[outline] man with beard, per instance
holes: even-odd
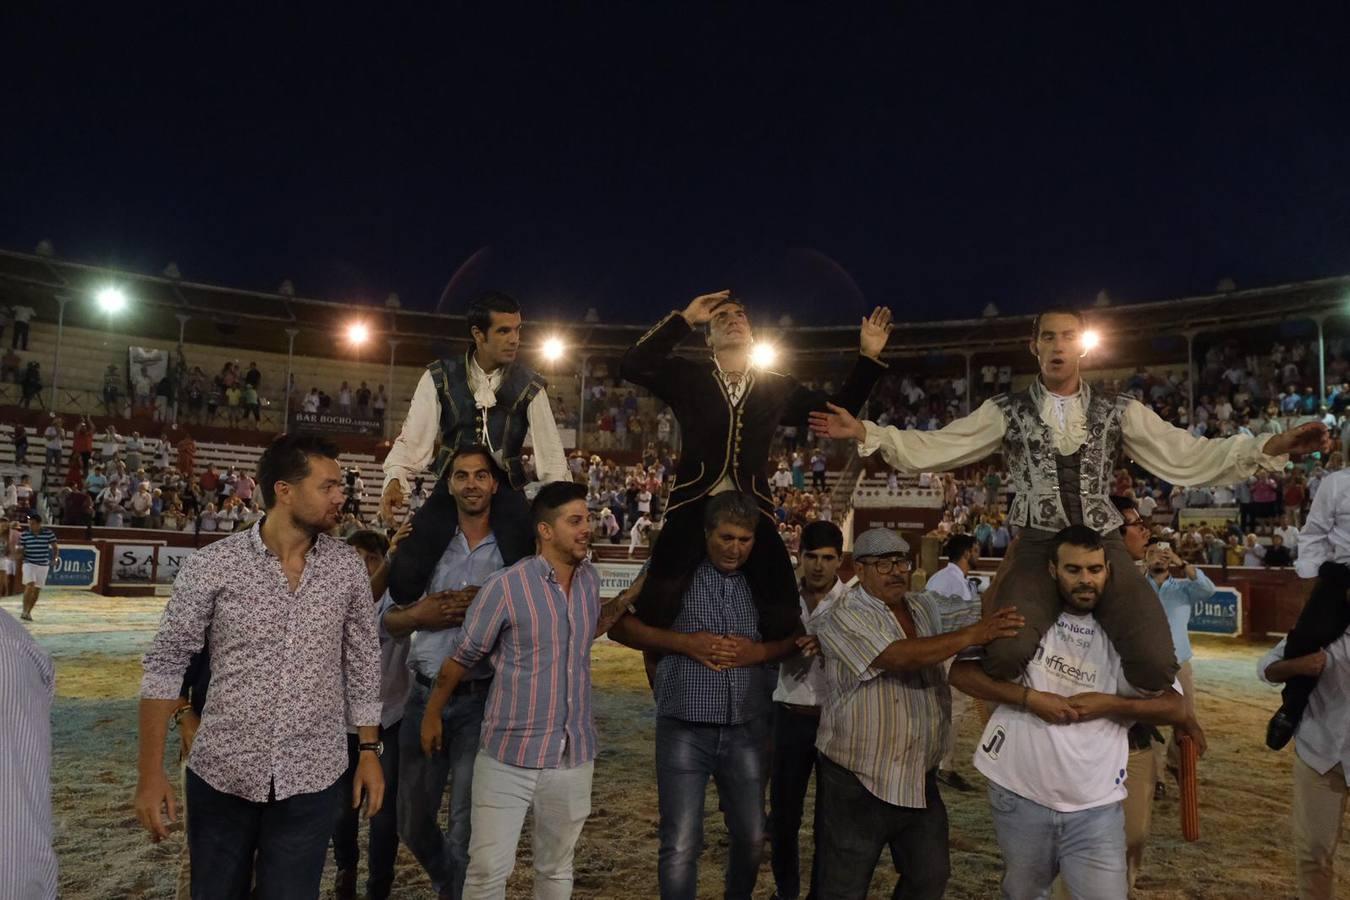
[[[483,660],[461,676],[441,711],[443,741],[434,753],[422,753],[420,737],[423,717],[438,674],[460,636],[467,608],[482,584],[505,566],[504,551],[496,537],[490,515],[492,499],[500,489],[488,448],[472,446],[455,450],[446,479],[457,513],[455,532],[433,568],[426,595],[410,606],[397,607],[387,593],[380,606],[383,624],[394,639],[412,635],[408,661],[414,681],[405,709],[399,743],[401,790],[397,801],[399,835],[427,872],[439,897],[460,900],[469,859],[473,770],[493,668]],[[438,819],[448,781],[451,789],[448,834],[443,832]]]
[[[1103,547],[1115,572],[1094,615],[1121,657],[1126,679],[1142,691],[1163,691],[1173,682],[1177,667],[1164,614],[1142,575],[1134,566],[1115,533],[1123,520],[1109,500],[1115,461],[1122,450],[1149,471],[1176,485],[1232,484],[1261,468],[1283,468],[1288,455],[1329,449],[1328,431],[1323,423],[1309,423],[1282,434],[1205,440],[1171,425],[1128,395],[1111,396],[1094,393],[1080,375],[1080,357],[1085,354],[1086,321],[1081,312],[1059,307],[1037,315],[1028,349],[1038,360],[1041,374],[1027,389],[994,397],[972,413],[935,432],[897,429],[859,421],[841,407],[811,415],[812,427],[819,435],[856,440],[862,457],[878,451],[891,466],[906,473],[956,469],[1002,451],[1015,494],[1008,521],[1023,528],[1001,567],[995,583],[1026,617],[1028,627],[1013,638],[991,644],[982,663],[991,676],[1005,680],[1017,679],[1058,617],[1061,598],[1045,576],[1055,533],[1070,524],[1082,524],[1103,535]]]
[[[158,843],[175,817],[175,796],[162,766],[165,738],[191,657],[211,638],[212,687],[189,756],[186,794],[192,813],[188,826],[194,899],[241,898],[253,887],[259,900],[318,896],[326,849],[342,803],[366,804],[368,816],[380,810],[384,787],[380,761],[380,653],[367,570],[356,550],[325,534],[338,523],[344,496],[336,446],[319,436],[285,434],[276,438],[260,458],[258,480],[268,514],[256,526],[200,549],[182,565],[153,644],[144,659],[140,709],[139,779],[135,799],[136,817]],[[350,797],[339,796],[340,778],[348,767],[346,725],[358,728],[360,754]]]
[[[1016,900],[1046,897],[1058,873],[1073,897],[1126,898],[1127,886],[1123,801],[1126,791],[1129,723],[1136,722],[1185,726],[1189,713],[1176,685],[1154,697],[1142,698],[1125,676],[1119,655],[1093,615],[1112,574],[1101,534],[1091,528],[1075,524],[1053,536],[1048,574],[1063,604],[1062,613],[1042,637],[1020,683],[993,680],[974,660],[958,659],[951,671],[952,685],[977,698],[999,704],[987,724],[974,758],[976,767],[989,781],[989,794],[996,834],[1004,857],[1003,897]]]
[[[591,535],[585,486],[567,481],[544,485],[532,503],[538,553],[488,578],[471,605],[463,627],[441,667],[421,721],[420,747],[428,754],[439,753],[445,739],[442,712],[462,680],[487,659],[496,674],[489,689],[480,748],[474,764],[471,838],[464,898],[504,898],[525,814],[533,811],[534,897],[562,899],[571,895],[574,848],[588,814],[597,741],[591,706],[590,646],[604,629],[597,572],[588,560]]]
[[[380,514],[389,525],[408,494],[408,481],[429,465],[442,477],[455,450],[473,445],[488,447],[500,490],[494,495],[491,518],[504,555],[517,559],[534,551],[521,447],[528,441],[533,447],[538,482],[571,481],[543,378],[517,360],[522,319],[518,303],[506,294],[491,292],[476,299],[467,310],[467,322],[475,345],[462,356],[433,361],[419,380],[401,431],[384,462],[385,479]],[[413,518],[414,529],[393,562],[388,588],[396,604],[411,604],[424,594],[428,580],[455,530],[455,506],[443,477]],[[440,449],[433,463],[433,452],[439,440]]]
[[[727,290],[697,297],[682,311],[672,312],[625,353],[620,365],[621,377],[652,392],[675,412],[683,445],[660,536],[653,547],[648,577],[636,605],[636,615],[653,628],[668,629],[680,613],[682,597],[704,553],[703,509],[714,495],[734,489],[754,496],[762,513],[755,530],[754,548],[744,566],[765,640],[781,640],[799,627],[796,583],[790,558],[777,533],[772,496],[765,474],[772,436],[779,425],[801,425],[811,410],[822,409],[828,398],[787,376],[765,370],[751,371],[752,330],[744,305]],[[879,307],[861,321],[860,352],[845,383],[832,400],[849,409],[859,409],[886,366],[878,360],[891,330],[890,310]],[[676,348],[695,328],[706,327],[705,342],[712,350],[712,360],[695,360],[673,355]]]

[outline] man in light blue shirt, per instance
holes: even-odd
[[[460,683],[442,712],[443,742],[437,753],[423,754],[420,739],[421,720],[437,674],[460,634],[468,605],[489,576],[506,566],[503,557],[489,520],[492,497],[498,489],[487,448],[468,448],[457,451],[447,470],[449,489],[457,510],[459,524],[434,569],[426,595],[410,606],[396,607],[387,593],[378,612],[388,633],[396,638],[411,634],[408,664],[413,680],[404,715],[399,744],[400,787],[397,808],[399,836],[425,868],[440,897],[460,900],[467,866],[470,831],[472,771],[478,749],[486,699],[493,672],[486,660],[475,666]],[[438,816],[448,781],[451,792],[448,836],[441,828]]]
[[[1203,602],[1215,593],[1216,587],[1204,572],[1182,560],[1168,542],[1154,538],[1149,540],[1144,561],[1148,580],[1158,595],[1168,621],[1176,655],[1180,668],[1177,678],[1181,685],[1189,719],[1194,723],[1196,717],[1192,660],[1193,652],[1188,635],[1189,623],[1195,604]],[[1175,732],[1167,747],[1167,767],[1174,771],[1180,766]],[[1192,724],[1193,729],[1199,731],[1199,724]]]

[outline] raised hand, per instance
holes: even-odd
[[[398,547],[410,534],[412,530],[412,522],[410,518],[401,525],[390,539],[390,541],[387,555],[391,557],[396,551]]]
[[[692,327],[697,327],[708,322],[712,319],[714,309],[730,297],[730,290],[724,290],[713,293],[701,295],[692,300],[682,313],[687,323]]]
[[[812,432],[820,436],[841,439],[850,439],[861,441],[867,436],[864,426],[848,411],[832,403],[826,403],[829,412],[812,411],[809,415],[809,424]]]
[[[397,511],[405,506],[405,499],[402,484],[395,478],[385,488],[381,498],[380,507],[380,518],[387,525],[391,526],[395,524]]]
[[[876,360],[884,348],[893,327],[891,310],[886,307],[875,307],[871,315],[862,319],[860,335],[860,354]]]

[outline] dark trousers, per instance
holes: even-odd
[[[340,780],[321,791],[258,803],[216,790],[188,768],[186,793],[191,815],[188,821],[188,843],[192,867],[191,900],[243,900],[251,895],[254,900],[305,900],[319,896],[326,849],[340,810]]]
[[[812,475],[813,479],[813,488],[817,490],[824,490],[826,487],[826,473],[822,471],[813,471]]]
[[[1171,686],[1179,669],[1166,616],[1156,594],[1125,549],[1117,534],[1103,536],[1106,558],[1112,570],[1094,614],[1121,657],[1124,678],[1141,691],[1162,691]],[[995,579],[995,588],[986,592],[986,607],[1014,605],[1027,621],[1017,636],[996,640],[987,645],[983,665],[989,676],[1006,681],[1016,680],[1030,662],[1045,633],[1053,626],[1063,608],[1057,584],[1049,575],[1049,563],[1053,545],[1053,533],[1031,528],[1024,529],[1010,548]]]
[[[1322,649],[1338,639],[1350,626],[1350,598],[1346,595],[1350,587],[1350,568],[1334,562],[1325,562],[1320,566],[1316,583],[1294,627],[1287,636],[1284,659],[1293,659]],[[1312,692],[1318,681],[1318,677],[1298,676],[1287,681],[1282,690],[1283,707],[1295,722],[1299,721],[1305,710]]]
[[[706,540],[703,529],[703,515],[709,496],[667,512],[652,552],[647,578],[635,606],[643,623],[669,629],[681,609],[683,596],[695,570],[706,555]],[[765,641],[780,640],[792,634],[800,625],[799,589],[785,544],[778,534],[776,523],[765,513],[757,518],[753,548],[743,568],[748,580],[759,616],[760,629]]]
[[[1239,510],[1240,528],[1244,534],[1255,532],[1256,522],[1256,512],[1257,506],[1254,502],[1239,503]]]
[[[399,843],[397,832],[396,799],[398,794],[399,722],[380,731],[380,738],[384,746],[380,760],[385,783],[385,801],[377,814],[369,820],[369,845],[367,893],[372,900],[388,897],[392,887],[395,861]],[[339,781],[341,792],[341,812],[332,838],[335,863],[339,869],[356,870],[360,857],[358,835],[361,810],[352,805],[352,788],[359,755],[357,735],[348,734],[349,767]]]
[[[772,868],[778,897],[782,900],[797,900],[801,888],[799,834],[807,788],[817,760],[815,745],[820,716],[795,711],[780,703],[775,703],[773,714],[773,750],[770,774],[770,814],[769,823]],[[812,900],[817,893],[820,858],[818,851],[813,851],[810,882],[806,898]],[[818,788],[813,820],[813,832],[817,848],[821,833],[822,807]]]
[[[442,477],[412,520],[413,528],[394,556],[387,586],[395,603],[405,605],[416,602],[423,594],[436,565],[457,530],[458,514],[454,499],[449,492],[446,479]],[[498,489],[492,500],[489,516],[492,528],[505,562],[509,565],[534,552],[534,536],[529,503],[522,492],[510,488],[505,474],[494,466],[498,481]]]
[[[893,900],[937,900],[943,896],[950,876],[947,811],[937,788],[936,770],[930,770],[925,777],[925,809],[909,808],[886,803],[867,790],[855,774],[819,754],[817,803],[824,805],[817,842],[820,861],[819,884],[820,896],[826,900],[865,900],[882,849],[887,847],[900,878],[892,894]]]
[[[12,349],[17,349],[28,350],[29,336],[29,332],[30,326],[28,322],[21,322],[15,321],[12,342]]]

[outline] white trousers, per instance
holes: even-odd
[[[571,769],[529,769],[506,765],[480,750],[474,763],[469,862],[463,890],[463,900],[502,900],[506,894],[506,882],[513,869],[526,810],[533,810],[533,833],[534,897],[538,900],[564,900],[572,894],[574,848],[591,808],[593,761]]]

